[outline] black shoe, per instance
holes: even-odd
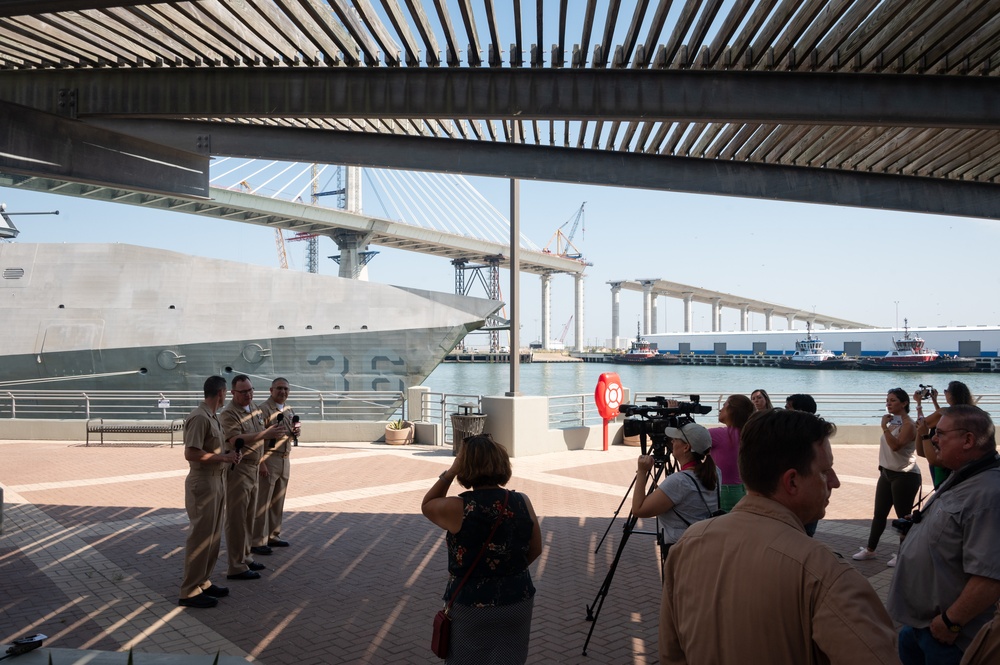
[[[209,588],[203,590],[202,594],[215,598],[220,598],[225,597],[229,595],[229,588],[212,584]]]
[[[255,580],[261,578],[260,573],[256,572],[252,570],[247,570],[240,573],[236,574],[227,575],[227,579],[234,580]]]
[[[201,608],[209,608],[214,607],[218,604],[218,600],[214,597],[212,597],[203,592],[195,596],[187,598],[180,598],[178,602],[179,605],[184,607]]]
[[[271,547],[266,546],[254,546],[250,548],[251,553],[261,555],[271,555],[272,551]]]
[[[278,539],[272,539],[268,541],[267,545],[271,547],[289,547],[289,542],[284,540]]]
[[[263,564],[255,562],[248,563],[249,571],[258,571],[265,570],[267,567]]]

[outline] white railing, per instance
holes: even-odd
[[[95,418],[122,419],[157,419],[170,420],[184,417],[203,400],[203,393],[195,391],[152,392],[82,391],[17,391],[0,391],[0,418],[13,419],[74,419],[87,420]],[[368,421],[394,419],[402,416],[404,394],[397,391],[333,391],[311,392],[294,392],[288,401],[302,418],[312,420],[357,420]],[[258,401],[264,401],[268,392],[264,390]]]
[[[415,410],[413,404],[409,406],[410,419],[417,417],[417,413],[422,414],[422,420],[441,424],[443,435],[442,442],[449,443],[453,441],[452,425],[450,416],[454,414],[463,414],[467,409],[475,413],[481,412],[481,396],[477,395],[424,392],[421,396],[421,402],[419,411]]]

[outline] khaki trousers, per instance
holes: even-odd
[[[271,455],[263,463],[267,465],[269,473],[268,477],[259,479],[253,537],[252,542],[254,546],[265,546],[269,540],[278,539],[281,529],[283,509],[290,473],[290,462],[288,458],[277,455]]]
[[[227,470],[226,493],[226,516],[225,531],[228,560],[228,575],[238,574],[248,570],[248,564],[254,561],[250,553],[250,544],[256,505],[256,497],[258,485],[258,465],[256,461],[245,461],[236,465],[235,469]]]
[[[223,510],[225,491],[225,481],[221,471],[212,472],[190,471],[185,481],[185,508],[190,521],[190,528],[185,547],[184,569],[180,592],[180,598],[189,598],[197,595],[211,586],[210,577],[218,560],[221,542]]]

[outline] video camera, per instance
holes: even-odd
[[[920,389],[919,393],[922,399],[930,398],[934,389],[932,385],[919,384]]]
[[[619,412],[626,416],[623,425],[624,436],[639,436],[643,455],[652,454],[655,466],[661,467],[668,461],[667,438],[664,432],[667,427],[680,428],[694,420],[692,414],[704,415],[711,411],[711,407],[700,405],[700,395],[689,395],[689,402],[679,402],[674,406],[668,406],[669,399],[662,396],[647,397],[645,402],[654,402],[655,405],[644,406],[624,404],[620,405]],[[646,443],[648,439],[651,445],[648,454]]]

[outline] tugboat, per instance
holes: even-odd
[[[822,341],[811,334],[811,324],[807,323],[807,335],[805,340],[796,341],[794,355],[787,357],[783,357],[778,360],[778,366],[782,368],[809,369],[852,369],[858,366],[858,361],[844,356],[837,356],[834,352],[824,349]]]
[[[932,349],[925,348],[925,341],[920,337],[911,335],[908,329],[908,321],[904,318],[904,336],[900,339],[893,338],[895,349],[883,357],[861,359],[858,364],[859,369],[870,370],[937,372],[970,372],[975,368],[976,359],[942,355]]]
[[[629,350],[625,353],[614,354],[610,358],[612,362],[628,364],[645,364],[658,355],[652,348],[650,343],[644,340],[641,336],[641,330],[640,325],[637,321],[637,334],[635,339],[631,342]]]

